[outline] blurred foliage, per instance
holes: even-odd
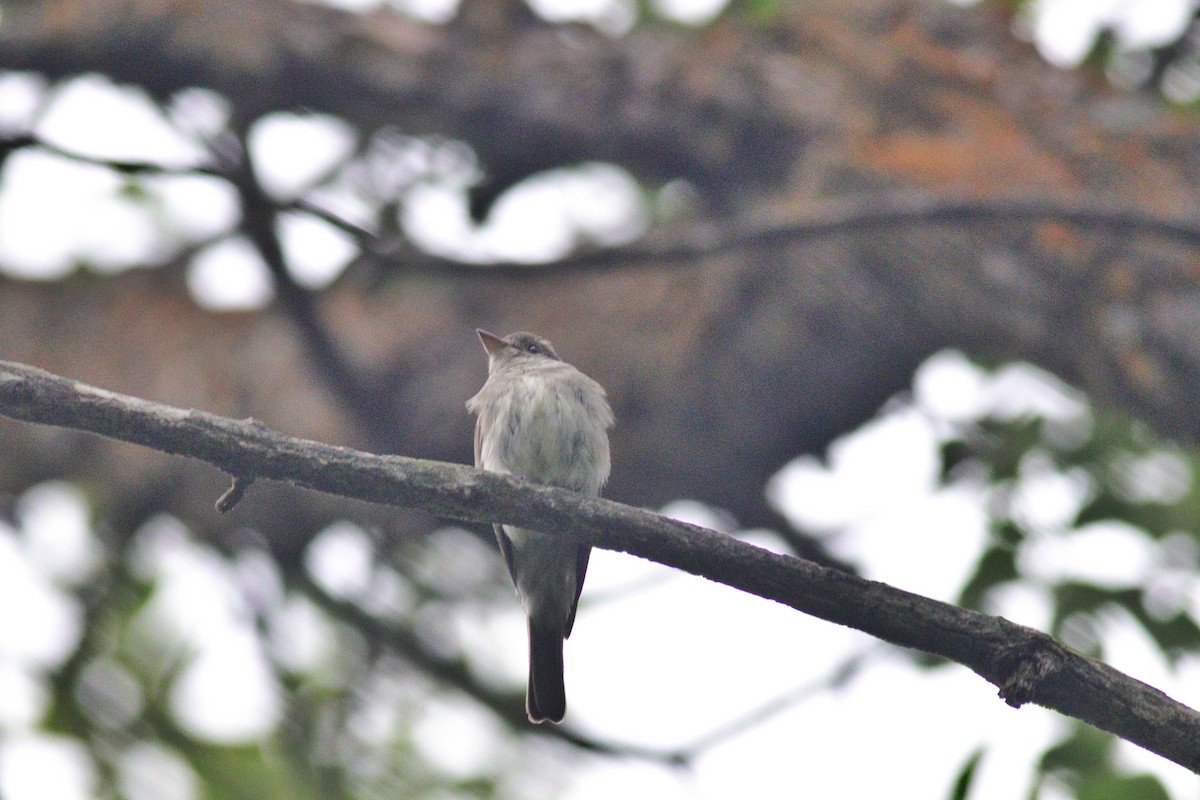
[[[1124,89],[1153,89],[1172,103],[1187,106],[1200,105],[1200,7],[1196,7],[1185,23],[1167,40],[1153,46],[1131,45],[1122,40],[1119,22],[1096,30],[1084,63],[1087,67],[1102,72],[1114,86]],[[994,4],[1011,13],[1017,21],[1016,28],[1020,30],[1034,27],[1033,18],[1044,11],[1046,4],[1030,0],[990,0]],[[1104,5],[1102,13],[1133,13],[1137,3]],[[1172,9],[1160,7],[1157,12],[1162,15],[1170,14]],[[1065,16],[1060,14],[1060,24],[1065,24]],[[1086,6],[1078,6],[1081,13]]]
[[[1130,48],[1122,45],[1117,37],[1107,30],[1097,37],[1087,62],[1100,68],[1111,82],[1121,88],[1153,88],[1173,103],[1188,106],[1200,105],[1200,35],[1200,12],[1197,12],[1174,39],[1160,46],[1144,49]]]
[[[1116,610],[1137,622],[1169,662],[1200,651],[1200,630],[1183,587],[1197,568],[1197,521],[1200,517],[1200,488],[1196,480],[1198,455],[1156,435],[1144,425],[1113,410],[1090,407],[1079,417],[1065,421],[1029,413],[1011,417],[990,414],[959,426],[942,444],[943,480],[982,482],[988,489],[990,538],[972,574],[968,577],[957,601],[963,606],[995,614],[994,599],[1008,587],[1041,589],[1050,604],[1048,632],[1089,655],[1105,659],[1104,623]],[[1060,793],[1084,800],[1107,798],[1168,798],[1167,792],[1154,776],[1128,774],[1114,766],[1115,737],[1076,722],[1069,736],[1045,754],[1039,765],[1040,780],[1030,796],[1037,797],[1041,786],[1053,785]],[[1071,574],[1071,564],[1041,571],[1030,553],[1048,541],[1061,540],[1109,526],[1131,537],[1143,535],[1150,568],[1141,573],[1137,565],[1112,565],[1117,574],[1126,566],[1128,574],[1117,580],[1102,576],[1091,580]],[[1033,482],[1068,481],[1079,493],[1076,511],[1066,519],[1041,519],[1023,507],[1023,492]]]
[[[444,699],[434,679],[369,637],[355,624],[325,610],[339,606],[315,580],[292,581],[266,555],[251,548],[220,549],[191,535],[178,521],[160,516],[136,531],[114,533],[101,518],[93,521],[93,543],[101,555],[81,581],[46,574],[41,588],[81,611],[77,642],[62,664],[36,664],[47,690],[35,728],[44,741],[78,743],[89,762],[80,769],[92,778],[90,796],[126,800],[267,800],[334,800],[418,797],[489,798],[500,796],[503,778],[514,765],[497,757],[478,768],[448,770],[431,762],[413,735],[435,703]],[[191,671],[221,644],[248,633],[257,662],[267,669],[265,690],[281,710],[277,722],[225,734],[199,729],[180,708],[202,702],[229,709],[229,701],[212,693],[254,697],[235,684],[263,682],[253,669],[223,672],[223,683],[206,685],[207,694],[181,702],[178,693]],[[0,543],[35,549],[20,510],[28,498],[45,490],[37,487],[15,502],[11,529],[0,519]],[[377,602],[379,623],[416,628],[423,604],[404,612],[405,601]],[[405,582],[381,551],[368,562],[374,591],[389,580]],[[308,617],[300,635],[310,637],[310,645],[286,645],[285,617],[299,609]],[[420,552],[437,546],[435,542],[415,542],[400,558],[416,563],[445,555]],[[244,569],[248,555],[257,560],[254,575]],[[469,585],[456,601],[471,603]],[[520,708],[520,692],[513,689],[512,708]],[[0,748],[13,733],[0,728]],[[195,572],[206,572],[205,582],[195,584]],[[71,494],[56,490],[56,503]]]
[[[1200,5],[1193,10],[1188,22],[1180,27],[1168,40],[1154,46],[1132,46],[1124,42],[1116,24],[1096,30],[1083,66],[1101,72],[1109,82],[1121,89],[1152,89],[1172,103],[1184,106],[1200,105]],[[752,22],[770,20],[783,6],[798,0],[730,0],[723,12]],[[1014,28],[1019,31],[1031,30],[1035,25],[1034,19],[1045,11],[1046,4],[1030,0],[989,0],[990,4],[1015,20]],[[1130,3],[1128,8],[1110,5],[1104,7],[1110,12],[1130,13],[1136,4]],[[641,18],[649,19],[654,17],[654,4],[650,3]],[[1059,13],[1059,24],[1067,24],[1065,15]],[[1159,12],[1167,15],[1170,9]]]
[[[991,542],[959,597],[961,605],[986,611],[989,593],[1010,583],[1029,580],[1018,564],[1023,545],[1041,537],[1061,536],[1107,522],[1131,526],[1149,537],[1162,570],[1144,578],[1138,587],[1106,586],[1066,579],[1047,585],[1055,600],[1050,633],[1061,638],[1069,623],[1094,616],[1110,606],[1123,609],[1139,622],[1168,657],[1200,649],[1200,629],[1179,597],[1165,596],[1157,582],[1170,570],[1192,571],[1196,567],[1195,521],[1200,518],[1200,490],[1193,478],[1198,465],[1197,455],[1153,435],[1144,425],[1110,411],[1091,411],[1086,438],[1046,428],[1055,424],[1042,418],[1024,417],[1008,420],[985,418],[963,429],[943,445],[945,479],[952,482],[957,474],[984,475],[992,490]],[[1084,501],[1067,525],[1044,525],[1023,515],[1018,498],[1022,482],[1043,480],[1050,476],[1068,479],[1083,486]]]
[[[1041,776],[1030,797],[1035,797],[1042,787],[1052,785],[1064,792],[1068,792],[1080,800],[1124,800],[1131,797],[1140,800],[1169,800],[1169,795],[1158,780],[1149,775],[1127,775],[1114,768],[1113,753],[1116,741],[1109,735],[1084,725],[1075,725],[1071,734],[1048,751],[1043,757],[1039,765]]]

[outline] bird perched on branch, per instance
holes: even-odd
[[[524,331],[501,338],[480,329],[477,333],[488,355],[488,378],[479,392],[467,402],[467,409],[477,416],[474,443],[476,467],[597,496],[611,471],[607,431],[615,420],[601,385],[562,360],[547,339]],[[495,525],[496,537],[528,619],[530,661],[526,708],[531,722],[562,721],[566,706],[563,670],[563,642],[571,633],[591,548],[563,535],[533,531],[509,525]]]

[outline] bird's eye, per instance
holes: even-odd
[[[533,343],[526,344],[526,349],[529,353],[534,354],[540,354],[542,351],[538,345]]]

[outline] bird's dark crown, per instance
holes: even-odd
[[[528,332],[517,332],[507,336],[502,339],[511,346],[524,353],[545,356],[555,360],[561,360],[549,340],[536,334]]]

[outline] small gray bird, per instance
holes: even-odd
[[[475,466],[597,496],[610,473],[610,457],[607,430],[615,421],[602,386],[559,358],[548,339],[524,331],[501,338],[482,330],[476,330],[488,355],[488,377],[482,389],[467,402],[467,409],[477,416],[474,441]],[[591,549],[566,537],[509,526],[495,525],[496,536],[528,619],[530,660],[526,707],[531,722],[562,721],[566,705],[563,671],[563,641],[571,632]]]

